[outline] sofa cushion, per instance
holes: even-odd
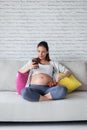
[[[65,99],[59,100],[50,101],[42,102],[29,102],[23,99],[20,95],[16,94],[16,92],[0,92],[0,121],[7,121],[13,122],[11,121],[18,122],[16,121],[25,122],[34,122],[51,121],[73,121],[86,120],[87,122],[87,91],[79,91],[67,95]]]
[[[0,63],[0,90],[1,90],[5,91],[3,90],[7,91],[5,90],[9,91],[7,90],[12,91],[16,91],[16,80],[17,72],[23,65],[24,63],[25,65],[26,61],[14,61],[10,60],[12,61],[8,60],[3,61],[5,60],[1,60]]]

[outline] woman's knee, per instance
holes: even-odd
[[[68,91],[66,87],[62,86],[60,86],[61,88],[61,92],[60,90],[61,96],[61,98],[63,98],[67,95],[67,91]]]
[[[24,88],[23,90],[22,88],[21,95],[25,100],[32,101],[32,102],[35,101],[39,101],[40,95],[40,93],[39,95],[36,91],[35,93],[31,88]]]
[[[65,97],[67,94],[67,88],[63,86],[56,86],[53,91],[51,91],[52,98],[55,100],[65,98]]]
[[[21,91],[21,95],[24,99],[27,95],[27,88],[23,88]]]

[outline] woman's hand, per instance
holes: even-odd
[[[35,69],[39,68],[38,64],[32,64],[29,66],[29,70]]]
[[[33,58],[32,61],[32,63],[29,67],[30,70],[39,68],[39,66],[37,58]]]
[[[52,87],[57,85],[57,82],[51,81],[50,81],[48,85],[50,86],[48,87]]]

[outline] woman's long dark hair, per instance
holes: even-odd
[[[48,52],[46,56],[46,60],[49,61],[50,61],[49,52],[49,50],[48,43],[44,41],[41,41],[37,46],[37,48],[41,46],[45,47]],[[38,60],[40,60],[39,57]]]

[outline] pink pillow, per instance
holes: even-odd
[[[18,71],[18,73],[16,81],[16,87],[18,94],[22,94],[21,93],[22,88],[24,88],[26,84],[28,77],[29,72],[28,74],[28,72],[24,73],[22,73]]]

